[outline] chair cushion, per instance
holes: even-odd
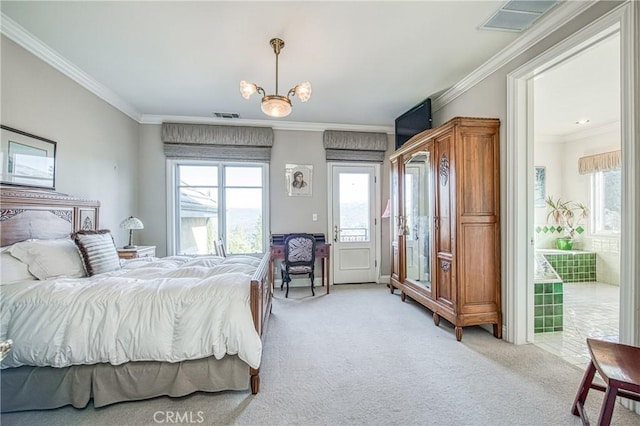
[[[309,266],[303,265],[299,265],[301,266],[289,266],[288,272],[291,274],[298,274],[311,273],[313,269]]]
[[[294,262],[305,261],[307,262],[312,260],[315,254],[313,248],[313,241],[307,238],[302,237],[300,238],[293,238],[287,241],[289,251],[287,259],[290,262]]]

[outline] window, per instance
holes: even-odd
[[[171,160],[174,186],[172,193],[173,209],[171,222],[173,226],[173,247],[176,254],[197,254],[202,255],[216,253],[215,244],[216,240],[221,239],[225,242],[227,254],[241,254],[264,253],[266,244],[266,183],[268,166],[264,164],[228,163],[205,161],[196,162],[192,161]]]
[[[605,234],[610,233],[619,233],[621,221],[621,170],[609,170],[593,173],[591,177],[592,201],[591,211],[592,227],[595,233]]]

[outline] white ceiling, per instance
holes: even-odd
[[[584,51],[549,71],[546,71],[534,80],[534,105],[535,131],[537,137],[552,137],[560,141],[577,133],[584,133],[620,122],[620,38],[618,32],[607,39]],[[577,124],[582,120],[589,120],[586,124]]]
[[[129,110],[140,116],[212,117],[213,112],[239,113],[241,120],[274,120],[261,113],[259,95],[245,101],[239,94],[239,80],[257,83],[272,95],[275,89],[275,56],[269,42],[272,37],[282,38],[286,44],[279,57],[279,94],[284,95],[288,89],[307,79],[313,86],[313,96],[305,105],[293,99],[293,112],[283,120],[300,123],[331,123],[392,128],[395,117],[427,97],[439,94],[458,82],[517,38],[521,33],[479,30],[479,26],[506,2],[502,1],[445,1],[381,2],[375,1],[275,2],[215,1],[65,2],[15,2],[3,0],[0,5],[3,14],[82,72],[96,85],[108,92]],[[541,123],[557,116],[549,106],[548,115]],[[588,68],[580,67],[580,77],[586,77]],[[550,131],[561,132],[554,125],[548,124]],[[589,85],[603,80],[599,74]],[[552,81],[550,74],[539,81]],[[556,85],[549,89],[552,93],[560,86]],[[579,105],[590,105],[584,99]]]

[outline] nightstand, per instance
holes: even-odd
[[[147,257],[155,257],[156,246],[138,246],[132,249],[118,248],[117,250],[119,258],[124,259],[133,259]]]

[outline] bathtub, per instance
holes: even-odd
[[[570,282],[591,282],[596,281],[596,253],[582,250],[536,249],[536,256],[542,255],[565,283]]]
[[[549,249],[536,249],[536,252],[545,255],[577,255],[591,253],[591,252],[580,250],[569,250]]]
[[[542,253],[536,253],[535,258],[534,299],[534,333],[558,332],[563,330],[563,281],[559,275]]]
[[[536,253],[535,260],[535,270],[534,283],[549,283],[562,282],[561,278],[556,271],[547,260],[543,254],[541,253]],[[541,250],[537,250],[537,252],[543,251]],[[554,250],[556,251],[560,251],[560,250]],[[549,250],[550,251],[555,251],[553,250]]]

